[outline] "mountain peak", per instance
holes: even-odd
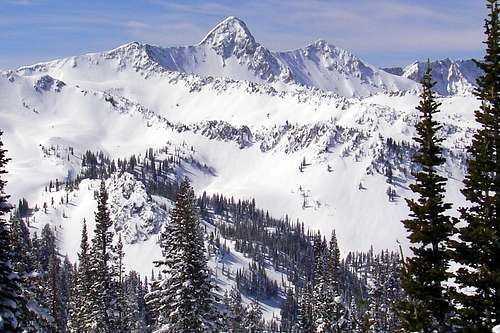
[[[146,44],[143,44],[137,41],[132,41],[119,46],[107,52],[107,53],[111,54],[122,53],[131,53],[135,52],[140,51],[144,48]]]
[[[214,27],[208,33],[202,40],[199,44],[204,44],[212,42],[220,38],[247,38],[251,39],[255,42],[253,37],[246,25],[242,20],[234,16],[229,16]]]
[[[330,43],[324,39],[319,39],[305,47],[306,51],[311,51],[313,50],[317,52],[326,53],[330,53],[344,56],[352,58],[356,57],[349,51],[345,49],[336,46]]]
[[[202,40],[198,45],[206,45],[212,47],[217,53],[225,58],[230,57],[235,52],[253,53],[258,45],[244,22],[240,19],[231,15],[215,26]]]
[[[319,39],[317,40],[311,44],[311,46],[320,47],[328,47],[331,45],[324,39]]]

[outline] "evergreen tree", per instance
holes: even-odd
[[[299,306],[299,313],[297,325],[297,331],[305,333],[315,333],[315,327],[313,311],[313,295],[311,283],[310,282],[303,288]]]
[[[163,288],[160,287],[161,280],[155,278],[153,270],[152,269],[151,276],[151,281],[149,287],[149,291],[146,293],[145,298],[147,312],[150,316],[147,326],[154,327],[159,320],[160,316],[160,310],[162,307],[161,298],[164,293]]]
[[[18,325],[17,317],[19,313],[18,307],[20,302],[19,295],[20,292],[19,277],[13,269],[11,260],[12,256],[11,248],[9,238],[9,228],[6,220],[4,216],[11,211],[11,207],[7,200],[9,197],[5,192],[6,181],[2,179],[4,174],[6,174],[5,165],[10,159],[5,156],[6,151],[3,147],[1,139],[2,132],[0,130],[0,330],[7,332],[15,332]]]
[[[54,329],[58,332],[64,332],[66,328],[66,323],[64,320],[64,307],[62,303],[61,296],[60,266],[60,260],[57,255],[54,251],[49,258],[49,264],[47,277],[48,279],[48,288],[47,288],[49,312],[54,320]]]
[[[347,323],[345,319],[347,315],[347,311],[345,305],[342,301],[341,292],[341,284],[340,277],[341,273],[340,260],[340,252],[336,236],[335,229],[332,232],[327,254],[326,273],[325,279],[327,283],[325,311],[331,316],[331,321],[333,325],[333,332],[339,332],[346,331],[345,323]]]
[[[113,273],[115,278],[113,282],[112,287],[115,291],[116,295],[116,304],[115,321],[114,325],[115,329],[115,332],[124,332],[127,330],[126,313],[127,309],[126,298],[124,288],[124,284],[125,272],[123,264],[123,260],[125,255],[123,249],[123,244],[121,238],[120,234],[116,247],[114,262],[114,268]]]
[[[17,218],[11,218],[11,236],[10,240],[13,256],[13,261],[14,267],[20,278],[20,283],[21,287],[20,298],[18,322],[18,330],[24,332],[50,332],[53,327],[53,318],[50,314],[47,306],[46,287],[46,283],[44,273],[38,258],[38,253],[39,246],[34,246],[38,241],[35,234],[34,241],[30,240],[29,230],[21,219]]]
[[[368,301],[368,308],[366,320],[368,325],[366,327],[369,332],[377,333],[396,332],[399,324],[394,308],[395,304],[400,301],[401,297],[399,282],[400,273],[397,265],[395,265],[397,259],[392,255],[385,251],[376,256],[371,263],[370,276],[371,274],[372,285],[369,290]]]
[[[468,208],[461,208],[461,218],[468,224],[458,230],[459,241],[454,244],[454,260],[462,265],[455,275],[459,288],[454,297],[459,304],[459,325],[464,332],[487,332],[495,325],[500,325],[500,135],[500,43],[499,4],[497,0],[487,0],[489,15],[485,21],[486,39],[486,53],[483,60],[476,64],[485,72],[478,80],[478,87],[475,92],[481,103],[480,109],[475,114],[476,121],[480,124],[480,128],[473,138],[472,145],[469,149],[470,158],[462,192],[469,203]]]
[[[149,332],[147,321],[147,311],[144,299],[144,291],[142,283],[139,276],[135,271],[131,271],[124,279],[124,295],[125,299],[124,326],[126,332],[139,333]]]
[[[113,324],[114,306],[116,305],[112,283],[112,270],[111,263],[113,251],[112,238],[113,240],[113,234],[111,230],[112,222],[110,218],[107,203],[108,196],[106,190],[104,180],[101,180],[97,209],[95,216],[96,225],[90,254],[91,260],[91,270],[92,284],[90,296],[91,326],[92,330],[98,332],[110,333],[114,331]]]
[[[242,304],[242,300],[241,295],[237,288],[233,286],[228,296],[227,303],[227,308],[226,325],[228,332],[235,333],[241,332],[242,328],[242,323],[244,315],[244,307]]]
[[[56,250],[56,239],[54,233],[51,228],[49,224],[45,224],[43,228],[41,233],[40,238],[37,242],[36,250],[35,250],[37,257],[38,262],[40,263],[41,269],[44,274],[49,270],[49,260]]]
[[[333,230],[331,236],[330,242],[329,243],[327,268],[328,270],[328,281],[330,285],[336,293],[340,293],[340,252],[339,247],[337,241],[335,230]]]
[[[71,292],[73,288],[74,278],[75,273],[73,265],[66,255],[64,259],[61,266],[59,280],[60,278],[60,295],[62,307],[62,320],[67,332],[67,326],[69,315],[69,307],[71,295]]]
[[[160,332],[217,332],[220,324],[220,316],[217,309],[215,296],[212,292],[214,287],[211,281],[204,250],[203,237],[195,210],[195,201],[194,192],[187,178],[182,183],[176,199],[176,204],[171,215],[171,220],[162,233],[160,243],[163,253],[164,261],[156,262],[156,266],[161,268],[165,278],[159,282],[157,290],[148,298],[158,312],[158,317],[156,325]]]
[[[298,304],[295,296],[293,292],[292,288],[288,288],[286,292],[286,297],[281,307],[280,315],[281,317],[281,332],[292,332],[293,329],[298,317]]]
[[[440,103],[436,102],[432,89],[435,83],[432,79],[430,62],[422,81],[421,100],[417,108],[420,112],[420,120],[416,126],[417,135],[414,139],[418,145],[418,150],[412,159],[422,169],[414,174],[416,182],[410,185],[411,190],[418,195],[417,199],[406,199],[410,212],[410,219],[402,221],[409,234],[408,238],[412,245],[413,257],[408,258],[402,279],[402,285],[408,296],[406,300],[401,303],[400,312],[401,326],[408,331],[432,332],[448,332],[451,310],[446,288],[444,284],[450,276],[447,270],[449,266],[449,253],[446,245],[454,231],[454,221],[444,213],[451,208],[451,204],[443,202],[445,190],[446,178],[438,174],[438,167],[445,162],[440,144],[444,139],[438,137],[438,131],[443,127],[435,121],[434,116],[439,110]]]
[[[38,332],[53,331],[64,332],[66,327],[66,323],[64,311],[65,306],[61,297],[62,293],[61,284],[62,286],[60,265],[61,263],[56,246],[56,238],[48,223],[43,227],[41,238],[36,240],[33,247],[34,257],[33,261],[28,253],[22,254],[17,261],[23,261],[23,266],[30,269],[22,273],[22,285],[23,293],[26,297],[26,304],[23,304],[23,326],[26,331],[30,326]],[[23,239],[19,242],[29,242]]]
[[[74,333],[79,332],[85,332],[83,321],[79,315],[82,309],[80,305],[82,302],[82,298],[79,292],[78,268],[75,263],[75,273],[72,277],[73,279],[71,289],[71,295],[68,304],[68,309],[67,328],[68,332]]]
[[[332,295],[331,290],[329,287],[327,264],[328,264],[327,247],[325,241],[321,241],[321,237],[317,236],[315,243],[315,256],[314,260],[315,264],[313,287],[313,313],[315,332],[328,332],[333,330],[333,324],[332,319],[333,312],[331,307]]]
[[[345,320],[346,312],[339,293],[340,267],[340,256],[335,233],[336,232],[332,232],[330,244],[328,246],[325,240],[321,241],[320,237],[317,237],[315,243],[315,262],[313,294],[313,313],[315,332],[344,332],[346,322]]]
[[[254,298],[246,309],[242,324],[244,332],[252,333],[263,332],[264,322],[262,316],[262,311],[260,306],[258,302]]]
[[[70,332],[86,332],[90,331],[91,321],[91,303],[90,296],[93,280],[91,273],[90,249],[88,239],[86,222],[84,219],[80,246],[80,251],[78,255],[79,261],[79,265],[76,270],[74,280],[70,301],[70,307],[68,328]]]

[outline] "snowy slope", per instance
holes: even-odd
[[[172,178],[187,176],[192,180],[196,193],[219,193],[237,199],[255,198],[257,206],[278,218],[288,215],[290,219],[303,221],[307,227],[320,230],[327,236],[335,228],[343,256],[349,251],[396,248],[398,239],[407,251],[406,233],[400,221],[409,214],[403,197],[411,196],[408,186],[411,181],[414,126],[417,120],[418,80],[422,76],[423,64],[416,63],[401,70],[403,77],[387,73],[364,62],[351,53],[320,40],[302,49],[283,52],[271,52],[257,42],[241,20],[231,17],[218,24],[197,46],[166,48],[133,42],[110,51],[61,59],[0,73],[0,129],[5,132],[3,139],[10,158],[7,190],[14,202],[23,197],[39,209],[30,219],[32,232],[39,231],[47,222],[56,230],[61,250],[75,260],[84,218],[93,232],[95,206],[94,191],[98,189],[98,181],[86,179],[66,198],[66,190],[44,190],[50,181],[74,178],[82,170],[82,157],[87,150],[101,151],[112,160],[143,154],[149,148],[168,148],[170,156],[182,159]],[[154,260],[161,256],[157,241],[158,234],[168,217],[172,202],[166,198],[148,193],[144,184],[126,173],[106,180],[116,235],[121,234],[125,244],[127,268],[149,275]],[[465,204],[459,191],[465,170],[466,150],[476,127],[473,112],[480,104],[470,93],[478,71],[470,63],[446,60],[435,64],[433,73],[440,93],[442,130],[447,160],[442,172],[448,176],[448,199],[457,207]],[[210,253],[210,265],[216,272],[219,284],[227,290],[235,281],[222,274],[222,263],[234,270],[248,266],[250,259],[234,250],[234,244],[228,242],[233,256],[226,261]],[[278,311],[276,300],[268,300],[265,313],[268,318]],[[287,277],[269,268],[267,274],[277,281]],[[214,226],[204,221],[209,233]],[[390,198],[387,194],[388,188],[396,195]],[[41,208],[48,203],[47,213]]]
[[[306,94],[302,95],[266,93],[262,90],[249,90],[239,81],[224,89],[212,82],[195,91],[187,86],[185,80],[171,81],[162,77],[145,79],[139,76],[126,87],[126,81],[114,81],[124,87],[107,93],[76,87],[67,82],[60,88],[56,81],[49,90],[38,89],[41,75],[20,76],[14,73],[5,73],[0,78],[1,123],[5,133],[5,142],[14,160],[10,165],[9,190],[15,200],[23,196],[40,207],[39,194],[50,179],[62,179],[79,168],[79,158],[70,156],[69,162],[54,156],[68,154],[64,152],[44,153],[44,147],[74,148],[78,157],[88,149],[103,151],[111,157],[116,158],[144,152],[149,147],[160,147],[169,142],[180,147],[186,143],[193,148],[195,158],[213,169],[213,173],[193,171],[190,175],[197,191],[217,192],[244,198],[256,197],[258,205],[278,217],[288,214],[327,234],[335,227],[342,248],[346,250],[367,249],[372,245],[377,249],[395,246],[396,239],[402,240],[406,236],[399,220],[408,213],[402,197],[390,202],[386,194],[387,187],[393,187],[401,197],[408,195],[410,149],[402,147],[400,153],[389,149],[387,139],[410,142],[416,117],[417,96],[411,94],[402,96],[377,95],[363,100],[339,100],[327,95]],[[442,113],[450,159],[447,171],[451,177],[450,192],[458,204],[462,200],[458,192],[464,166],[464,149],[471,138],[474,125],[471,111],[479,105],[473,98],[457,96],[443,99]],[[386,179],[386,163],[390,163],[396,181],[391,186]],[[146,107],[120,95],[126,93],[135,99],[143,98]],[[299,167],[305,157],[307,164],[300,172]],[[157,91],[148,91],[145,87],[156,87]]]
[[[160,71],[171,71],[215,77],[220,77],[269,84],[278,89],[296,89],[296,86],[305,86],[327,90],[346,97],[361,97],[380,92],[391,92],[412,91],[417,89],[417,84],[413,81],[386,72],[364,62],[348,51],[332,45],[322,39],[302,49],[283,52],[272,52],[256,41],[243,21],[234,17],[228,17],[211,30],[199,44],[193,46],[177,47],[159,47],[135,42],[127,44],[108,52],[79,56],[21,68],[20,73],[44,72],[62,80],[80,80],[113,79],[122,77],[122,71],[137,71],[148,77]]]
[[[124,242],[124,264],[127,271],[134,270],[143,276],[149,277],[152,271],[157,272],[153,265],[153,261],[162,259],[162,253],[157,243],[160,230],[169,220],[169,213],[174,203],[164,197],[150,196],[144,191],[144,185],[128,173],[119,174],[115,173],[105,182],[109,198],[108,203],[113,223],[112,229],[115,233],[114,242],[120,234]],[[97,208],[95,193],[99,190],[100,180],[84,179],[76,190],[67,191],[62,188],[58,191],[43,192],[40,200],[49,204],[48,208],[36,211],[29,219],[32,233],[39,232],[48,223],[55,232],[61,254],[66,255],[73,262],[77,261],[83,223],[86,219],[88,233],[91,238],[95,230],[94,213]],[[209,266],[219,287],[221,296],[227,291],[236,286],[235,277],[235,272],[248,267],[253,260],[240,252],[236,251],[234,241],[227,240],[221,237],[221,242],[228,246],[230,253],[222,255],[213,251],[208,252]],[[265,318],[268,320],[279,315],[279,305],[281,301],[279,296],[274,299],[261,299],[261,304]],[[284,282],[289,284],[286,273],[277,272],[271,267],[266,267],[266,273],[271,279],[279,283]],[[214,221],[222,220],[221,216],[214,215],[211,222],[201,221],[206,230],[206,236],[215,231]],[[244,302],[248,304],[251,300],[243,295]],[[49,203],[54,197],[54,204]]]
[[[399,221],[408,213],[403,197],[410,195],[408,185],[411,180],[411,142],[418,117],[415,107],[418,102],[415,82],[389,74],[359,60],[349,52],[319,41],[301,50],[271,53],[256,42],[242,21],[230,17],[212,30],[199,45],[181,48],[160,48],[138,43],[131,43],[107,52],[77,56],[0,73],[0,128],[6,133],[3,138],[13,160],[9,165],[8,191],[15,203],[21,196],[39,207],[49,200],[44,189],[50,180],[72,178],[80,171],[82,155],[88,150],[102,151],[111,158],[122,158],[167,145],[176,151],[183,151],[206,169],[186,165],[181,174],[190,176],[197,192],[220,193],[237,198],[256,198],[257,206],[277,217],[288,215],[328,235],[335,228],[342,251],[395,248],[397,239],[405,243],[405,231]],[[459,191],[465,167],[465,150],[471,139],[475,126],[472,111],[480,105],[469,93],[443,96],[440,119],[445,125],[443,129],[448,163],[443,170],[449,177],[449,196],[456,207],[464,204]],[[164,216],[162,210],[146,197],[141,184],[129,179],[111,199],[127,205],[112,211],[120,220],[120,230],[131,247],[130,257],[156,251],[154,237]],[[75,202],[76,214],[50,214],[51,223],[58,225],[69,219],[80,224],[84,217],[92,219],[93,204],[90,196]],[[150,263],[141,262],[138,271],[150,270]],[[389,201],[388,188],[397,195]]]
[[[466,95],[471,94],[474,89],[477,85],[476,80],[481,76],[482,72],[472,60],[452,60],[448,58],[443,60],[439,60],[431,62],[433,79],[436,81],[435,91],[444,96],[455,95]],[[388,72],[419,82],[421,81],[425,72],[427,66],[427,62],[421,62],[417,61],[403,68],[392,68],[384,69]]]

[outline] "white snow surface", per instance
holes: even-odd
[[[319,229],[326,234],[335,228],[344,251],[368,249],[372,245],[377,249],[395,246],[397,239],[404,241],[406,235],[399,220],[408,214],[403,198],[408,195],[408,178],[401,174],[402,181],[394,186],[400,198],[390,203],[385,194],[388,185],[382,174],[372,172],[372,165],[383,149],[386,137],[411,142],[417,117],[415,106],[419,101],[416,94],[395,95],[381,94],[362,99],[345,99],[311,92],[274,94],[266,91],[264,85],[249,91],[247,82],[235,81],[225,87],[199,77],[179,76],[173,81],[170,73],[147,78],[134,71],[115,71],[103,64],[102,72],[96,75],[95,82],[87,81],[87,88],[66,81],[61,89],[40,90],[36,84],[47,74],[22,75],[8,71],[0,76],[0,123],[5,132],[4,139],[11,158],[8,189],[14,199],[25,197],[32,203],[39,202],[40,192],[50,179],[64,179],[69,172],[76,172],[81,162],[76,156],[69,161],[44,154],[41,146],[74,147],[77,157],[87,150],[102,150],[114,159],[144,152],[148,147],[159,148],[169,141],[176,145],[187,143],[194,147],[196,159],[215,169],[215,176],[194,172],[191,176],[197,191],[217,192],[244,198],[255,197],[259,206],[270,211],[276,217],[287,215],[303,220],[308,226]],[[446,147],[462,156],[475,128],[472,111],[478,107],[478,102],[471,96],[453,96],[442,99],[441,116],[447,134]],[[464,168],[451,159],[445,170],[451,177],[449,184],[451,197],[459,206],[463,203],[458,191]],[[308,164],[301,173],[298,167],[305,157]],[[72,75],[60,73],[58,78],[71,80]],[[107,72],[112,72],[113,80],[106,80]],[[191,84],[200,84],[199,89],[192,89]],[[81,69],[82,75],[89,75],[89,71]],[[333,172],[326,171],[329,164]]]
[[[418,87],[414,81],[387,73],[363,62],[348,52],[320,40],[304,49],[286,52],[271,52],[256,42],[242,21],[231,17],[219,24],[198,45],[178,48],[161,48],[138,43],[131,43],[108,52],[77,56],[0,73],[0,129],[5,132],[2,138],[12,160],[8,165],[7,190],[15,204],[19,198],[26,197],[32,206],[49,203],[48,213],[38,210],[31,226],[34,232],[49,222],[58,233],[62,251],[75,260],[84,217],[92,227],[96,204],[94,198],[95,182],[85,179],[78,190],[70,194],[70,204],[60,204],[64,191],[46,193],[44,189],[49,181],[74,176],[80,169],[82,155],[88,150],[101,150],[111,158],[122,158],[166,145],[189,153],[197,161],[214,172],[207,172],[185,165],[182,172],[192,180],[196,192],[219,193],[237,198],[255,198],[258,207],[267,210],[275,217],[289,216],[292,220],[301,219],[308,227],[321,230],[327,237],[334,228],[343,254],[357,250],[396,248],[398,239],[408,249],[405,231],[400,221],[409,214],[403,198],[411,196],[408,186],[411,181],[408,147],[392,156],[386,140],[411,142],[417,117]],[[142,184],[127,174],[107,180],[112,215],[118,222],[114,229],[124,237],[128,268],[147,274],[161,254],[156,242],[158,231],[172,204],[158,197],[149,197]],[[444,125],[447,163],[441,171],[449,177],[447,198],[457,208],[466,204],[459,191],[464,173],[465,150],[476,128],[473,112],[480,104],[471,94],[444,94],[439,119]],[[388,158],[392,166],[394,182],[389,184],[384,174],[383,158]],[[389,201],[386,192],[389,186],[398,193],[394,201]],[[244,256],[239,256],[233,261],[247,266]],[[299,167],[305,158],[306,164],[300,172]],[[211,257],[212,268],[218,261]],[[55,205],[49,205],[53,196]]]

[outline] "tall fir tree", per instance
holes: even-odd
[[[126,332],[128,324],[126,321],[126,313],[127,309],[126,298],[124,291],[124,283],[125,275],[124,262],[123,262],[125,254],[123,250],[123,245],[121,235],[120,235],[116,246],[113,267],[113,273],[114,277],[112,287],[115,291],[116,295],[116,302],[115,321],[114,326],[115,332]]]
[[[336,234],[334,229],[332,232],[328,250],[328,260],[327,264],[328,274],[328,280],[330,285],[337,294],[340,292],[340,275],[341,271],[340,264],[341,264],[340,259],[340,250],[338,244]]]
[[[228,332],[234,333],[241,332],[242,328],[242,324],[245,310],[242,302],[242,298],[240,293],[237,288],[233,286],[230,291],[226,301],[227,305],[226,326]]]
[[[79,319],[78,313],[80,309],[81,298],[78,292],[79,281],[78,280],[78,268],[76,263],[74,267],[75,274],[72,276],[71,295],[69,299],[68,306],[67,331],[72,333],[81,332],[85,332],[84,328]]]
[[[18,325],[17,317],[19,313],[20,295],[20,283],[18,275],[13,269],[11,260],[12,256],[9,234],[9,228],[5,216],[10,212],[11,207],[8,201],[9,196],[5,192],[6,181],[3,176],[7,173],[5,169],[6,164],[10,159],[6,157],[6,151],[3,147],[1,137],[4,132],[0,131],[0,330],[4,332],[15,332]]]
[[[49,258],[49,265],[47,275],[47,282],[48,305],[50,314],[54,320],[54,330],[57,332],[64,332],[66,328],[66,323],[64,320],[64,308],[61,297],[62,291],[61,293],[60,266],[61,262],[54,248],[54,251]]]
[[[334,323],[333,322],[333,313],[331,305],[333,295],[330,288],[328,278],[328,249],[325,241],[321,241],[321,236],[317,236],[315,243],[315,256],[314,260],[315,264],[313,286],[313,311],[315,331],[318,332],[328,332],[333,330]]]
[[[95,214],[95,220],[96,224],[90,253],[91,263],[91,275],[93,280],[90,297],[91,325],[91,329],[96,332],[100,332],[109,333],[114,332],[113,322],[115,313],[114,308],[116,304],[116,300],[112,284],[113,274],[111,264],[113,253],[113,234],[111,230],[112,223],[107,205],[108,195],[106,189],[104,179],[100,184],[100,188],[98,196],[97,212]]]
[[[410,219],[402,221],[408,232],[413,256],[407,259],[402,281],[402,286],[406,292],[408,298],[400,303],[400,318],[403,329],[415,332],[450,332],[450,317],[452,311],[447,289],[443,284],[451,277],[448,271],[449,263],[449,257],[448,243],[453,233],[455,221],[446,215],[446,211],[451,208],[451,204],[444,202],[445,187],[447,179],[439,174],[439,166],[445,162],[440,144],[444,139],[439,137],[438,133],[442,126],[434,118],[440,105],[436,100],[432,89],[434,85],[431,74],[431,67],[429,62],[422,83],[421,99],[417,108],[420,112],[420,120],[416,126],[417,135],[414,139],[418,146],[418,150],[412,159],[421,169],[415,173],[415,183],[410,185],[411,190],[417,195],[417,199],[407,199],[406,201],[411,212]]]
[[[87,332],[90,330],[91,322],[91,302],[90,297],[92,285],[90,250],[86,222],[84,219],[83,223],[81,240],[80,245],[80,252],[78,253],[79,265],[76,270],[74,280],[70,301],[70,306],[68,326],[68,330],[71,332]]]
[[[13,261],[14,267],[20,278],[20,285],[21,287],[18,322],[18,330],[22,332],[50,332],[53,328],[53,319],[47,306],[46,287],[45,275],[38,258],[39,258],[38,251],[40,247],[32,245],[38,243],[35,235],[35,242],[31,241],[29,231],[23,220],[16,217],[11,218],[11,225],[10,242],[13,255]]]
[[[170,223],[166,226],[161,235],[160,245],[162,249],[164,260],[155,264],[162,269],[164,277],[157,285],[155,292],[149,296],[149,302],[158,313],[156,325],[159,332],[193,332],[217,332],[221,324],[221,319],[213,292],[214,285],[211,279],[204,251],[204,240],[195,209],[195,199],[194,192],[187,178],[182,183],[176,198],[175,207],[172,211]]]
[[[348,315],[346,307],[341,294],[341,273],[340,250],[337,241],[335,230],[333,230],[331,236],[327,253],[326,254],[327,258],[326,269],[327,269],[325,278],[328,287],[326,301],[327,299],[326,308],[328,313],[331,313],[331,320],[333,324],[333,332],[341,332],[348,331],[346,318]]]
[[[309,281],[303,289],[299,304],[298,320],[296,326],[296,331],[306,333],[315,333],[315,327],[313,311],[313,296],[312,283]]]
[[[280,315],[281,319],[281,323],[280,327],[282,332],[293,332],[294,325],[297,321],[298,315],[298,303],[292,288],[287,288],[286,293],[286,297],[281,306]]]
[[[160,315],[160,311],[163,307],[161,301],[161,299],[164,294],[164,286],[161,280],[155,278],[154,273],[152,269],[149,285],[146,285],[149,289],[145,296],[145,300],[146,304],[147,312],[150,316],[148,319],[148,325],[153,328],[159,321]],[[155,265],[160,265],[164,262],[155,262]]]
[[[317,237],[315,243],[315,261],[313,295],[313,313],[315,332],[344,332],[349,331],[346,326],[347,322],[346,318],[347,312],[340,293],[340,254],[336,238],[335,232],[332,232],[331,239],[328,245],[326,240],[321,241],[321,237]]]
[[[150,332],[147,321],[147,310],[144,299],[145,290],[144,289],[140,277],[137,272],[131,271],[124,279],[124,289],[125,305],[126,307],[124,313],[125,316],[123,321],[126,332],[137,333],[145,333]]]
[[[458,230],[459,241],[455,242],[454,260],[462,266],[456,273],[456,281],[459,287],[454,296],[459,305],[458,324],[463,332],[488,332],[492,326],[500,324],[500,132],[500,41],[499,4],[497,0],[487,0],[489,14],[485,21],[486,44],[486,53],[483,60],[476,63],[484,73],[477,81],[478,87],[475,93],[481,103],[480,109],[475,112],[475,117],[480,126],[474,137],[469,151],[468,172],[465,178],[462,192],[469,204],[467,208],[461,208],[461,218],[467,225]]]
[[[62,308],[62,321],[65,326],[67,331],[68,327],[67,326],[69,314],[69,307],[71,295],[73,288],[74,278],[75,272],[73,264],[72,264],[67,255],[61,265],[60,274],[60,288]]]
[[[259,303],[253,298],[251,302],[248,306],[245,311],[242,323],[242,331],[245,332],[251,333],[264,332],[264,321],[262,317],[263,313]]]

